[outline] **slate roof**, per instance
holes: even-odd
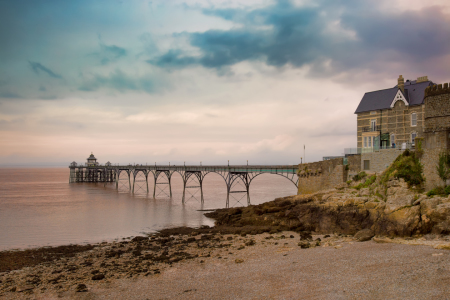
[[[355,112],[355,114],[369,111],[385,109],[389,109],[392,102],[398,90],[397,86],[393,87],[393,88],[376,91],[365,93]],[[414,81],[406,81],[405,84],[405,92],[403,93],[406,99],[410,106],[419,105],[423,104],[424,98],[424,92],[426,87],[434,84],[430,81],[428,81],[417,83]]]
[[[95,156],[91,153],[92,154],[88,157],[88,161],[89,160],[95,159],[96,160]]]

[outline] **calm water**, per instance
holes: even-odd
[[[121,178],[118,191],[112,183],[105,187],[103,183],[68,183],[69,175],[69,168],[16,168],[12,169],[0,168],[0,250],[19,248],[28,248],[40,246],[85,243],[92,243],[124,238],[158,230],[166,227],[213,225],[213,221],[205,217],[199,209],[225,208],[226,196],[226,186],[222,177],[214,173],[208,174],[204,180],[204,206],[201,205],[199,193],[192,189],[193,197],[188,192],[186,204],[182,205],[182,180],[180,175],[175,173],[172,178],[172,198],[168,197],[168,185],[158,185],[156,199],[153,199],[153,184],[149,184],[150,195],[147,195],[145,184],[142,177],[136,180],[135,194],[131,195],[127,187],[128,181]],[[251,204],[257,204],[272,200],[277,197],[296,194],[296,186],[287,179],[280,176],[265,174],[255,178],[250,187]],[[243,206],[235,199],[230,199],[230,207]],[[246,204],[246,199],[242,199],[242,203]]]

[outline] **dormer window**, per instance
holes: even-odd
[[[411,116],[411,126],[417,126],[417,115],[416,113],[412,113]]]

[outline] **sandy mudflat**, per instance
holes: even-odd
[[[199,257],[173,263],[161,268],[161,273],[146,276],[138,275],[118,278],[110,277],[97,281],[83,281],[88,288],[88,292],[75,292],[75,284],[59,291],[50,289],[36,290],[32,293],[28,292],[5,292],[1,297],[7,299],[58,299],[62,298],[75,299],[450,299],[450,251],[437,249],[429,246],[419,246],[390,243],[356,242],[350,237],[333,236],[328,239],[322,239],[321,246],[305,249],[298,246],[299,235],[292,232],[283,232],[272,235],[273,239],[267,239],[268,233],[255,235],[251,237],[257,244],[237,250],[248,238],[234,235],[230,247],[198,249]],[[240,264],[235,261],[244,260]]]

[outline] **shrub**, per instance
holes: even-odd
[[[450,185],[448,186],[446,186],[444,190],[446,195],[449,195],[450,193]]]
[[[427,193],[427,196],[442,195],[446,195],[445,189],[444,188],[439,186],[440,187],[437,187],[431,190]]]
[[[363,171],[361,171],[361,172],[354,176],[352,176],[354,177],[352,178],[354,182],[359,181],[367,176],[367,174]]]
[[[448,153],[444,152],[443,152],[439,154],[439,158],[438,163],[436,167],[437,172],[440,178],[445,182],[450,176],[450,156]]]
[[[407,149],[400,155],[399,155],[387,170],[385,170],[381,178],[381,183],[386,183],[390,178],[394,177],[398,179],[403,178],[407,182],[409,187],[414,186],[420,186],[425,180],[422,174],[423,170],[423,167],[415,153]]]
[[[355,188],[356,189],[366,188],[368,187],[376,181],[376,175],[373,175],[370,177],[363,183],[358,184]]]

